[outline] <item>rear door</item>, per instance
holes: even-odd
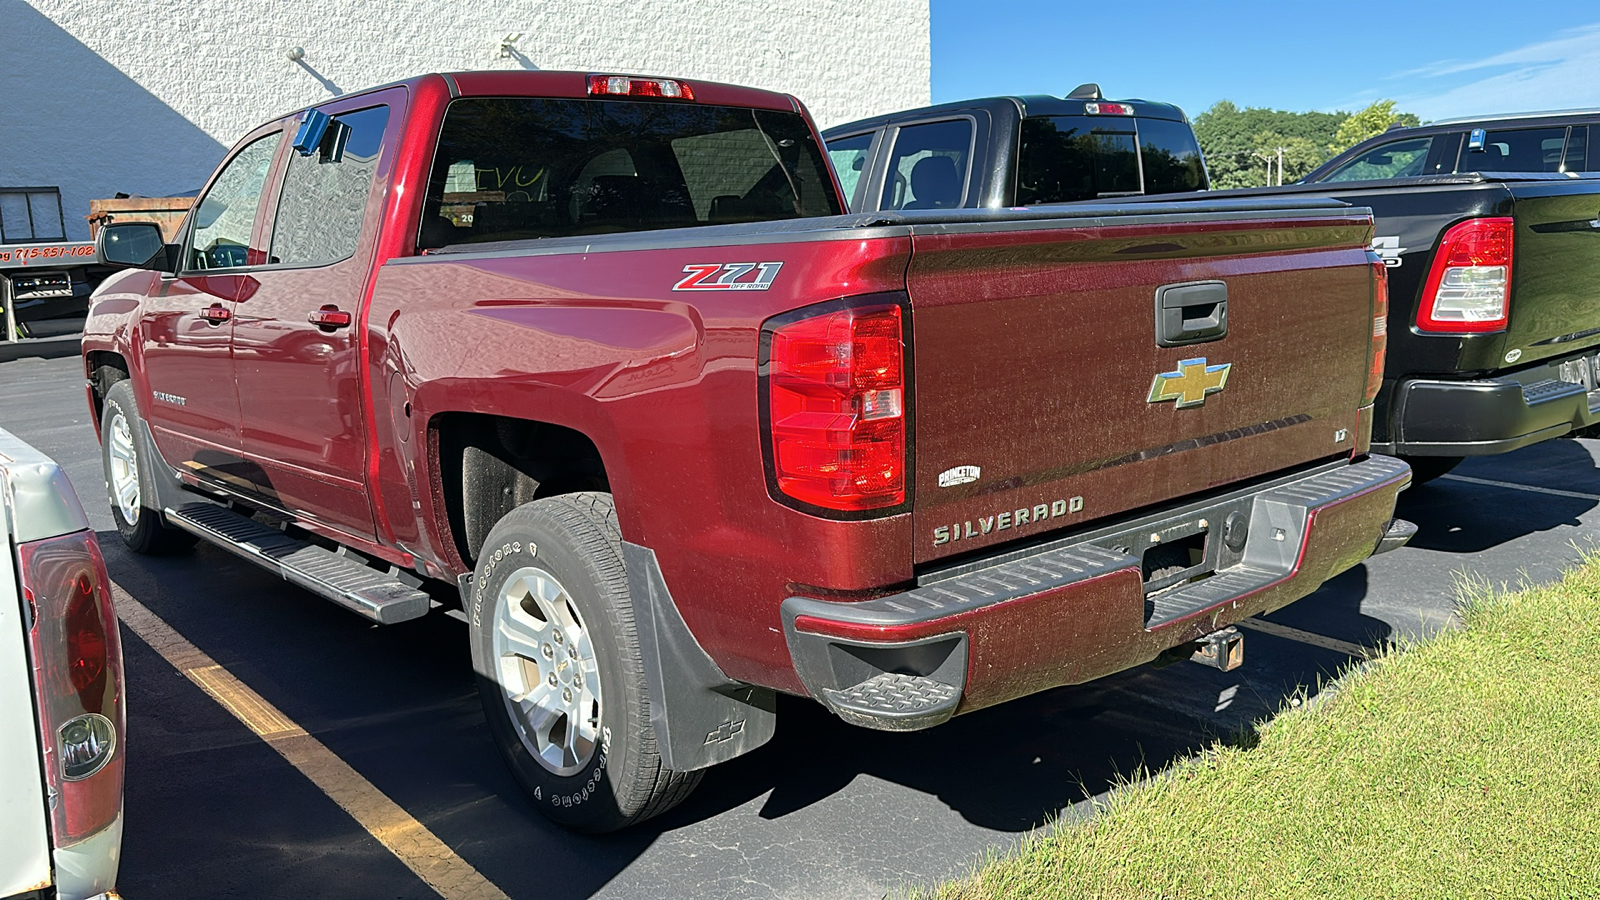
[[[1370,230],[1366,217],[1332,209],[1289,220],[1215,216],[1085,218],[917,227],[908,279],[913,327],[916,552],[918,562],[1089,523],[1103,518],[1352,452],[1372,330]],[[1204,304],[1226,298],[1226,333],[1182,346],[1158,343],[1158,295],[1179,302],[1197,301],[1178,316],[1197,326],[1212,313]]]
[[[368,537],[374,533],[372,509],[365,487],[367,425],[360,367],[361,315],[391,157],[386,151],[385,132],[399,128],[406,93],[400,89],[318,107],[332,119],[320,141],[304,153],[291,147],[277,191],[266,262],[255,273],[253,292],[239,300],[232,344],[239,392],[242,452],[258,469],[256,492],[275,505],[346,532]]]

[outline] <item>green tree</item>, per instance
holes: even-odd
[[[1224,99],[1196,117],[1193,124],[1199,142],[1206,157],[1212,187],[1216,189],[1262,186],[1266,183],[1266,162],[1255,155],[1270,148],[1275,172],[1277,147],[1285,147],[1284,180],[1288,182],[1302,175],[1327,158],[1326,147],[1332,142],[1340,124],[1348,117],[1348,113],[1296,112],[1258,108],[1241,109]]]
[[[1327,158],[1323,145],[1311,139],[1296,135],[1285,135],[1279,132],[1265,131],[1252,136],[1251,142],[1253,146],[1252,155],[1260,171],[1251,176],[1265,176],[1270,163],[1273,184],[1292,182],[1302,177]],[[1280,165],[1283,172],[1277,171]]]
[[[1395,124],[1407,127],[1414,127],[1421,124],[1419,118],[1415,114],[1395,112],[1395,100],[1379,100],[1359,112],[1348,116],[1338,127],[1333,140],[1328,146],[1331,155],[1336,154],[1364,140],[1381,134]]]

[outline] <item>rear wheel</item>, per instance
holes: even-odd
[[[114,383],[107,392],[103,407],[101,431],[102,459],[113,519],[125,544],[136,553],[151,555],[171,554],[192,548],[197,540],[192,534],[167,526],[160,511],[149,506],[151,499],[144,496],[143,485],[149,483],[147,469],[150,463],[139,451],[137,436],[142,429],[130,382],[125,380]]]
[[[613,504],[609,494],[586,492],[543,498],[517,507],[492,528],[480,554],[469,612],[473,658],[483,704],[494,739],[515,776],[545,815],[565,827],[584,832],[609,832],[642,821],[680,803],[700,780],[700,772],[676,772],[663,767],[649,719],[649,704]]]

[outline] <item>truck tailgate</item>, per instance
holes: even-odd
[[[912,310],[916,561],[920,563],[1079,525],[1351,452],[1368,371],[1371,334],[1371,223],[1366,211],[1342,208],[1264,213],[1198,213],[1053,221],[1003,219],[915,226],[907,281]],[[1161,286],[1210,281],[1226,284],[1228,333],[1207,343],[1158,347],[1156,297]],[[1153,384],[1161,373],[1183,373],[1163,383],[1168,393],[1188,390],[1186,405],[1152,398]],[[1204,395],[1202,380],[1218,383],[1226,365],[1224,389]]]
[[[1513,200],[1514,236],[1511,311],[1503,347],[1498,348],[1497,357],[1512,349],[1520,349],[1524,362],[1563,354],[1600,342],[1600,303],[1596,303],[1596,284],[1600,284],[1600,206],[1600,182],[1587,179],[1550,182],[1507,182]]]

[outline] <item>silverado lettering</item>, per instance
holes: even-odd
[[[938,546],[957,540],[968,539],[997,530],[1004,530],[1031,524],[1041,524],[1054,518],[1082,511],[1084,499],[1080,496],[1067,499],[1059,499],[980,518],[976,532],[971,521],[936,527],[933,532],[933,545]]]

